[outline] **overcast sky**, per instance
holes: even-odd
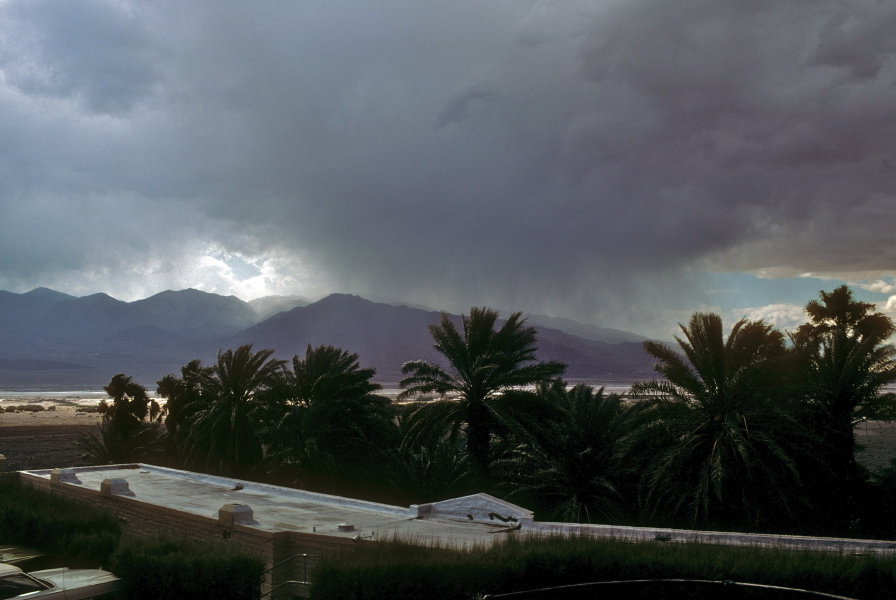
[[[819,293],[848,281],[860,296],[896,312],[896,2],[838,0],[494,0],[258,1],[0,0],[0,288],[20,293],[41,285],[79,296],[101,291],[126,301],[187,286],[248,299],[271,294],[295,294],[315,299],[335,290],[461,312],[476,304],[567,317],[664,338],[694,310],[718,310],[727,319],[766,316],[787,328],[800,320],[799,308]]]

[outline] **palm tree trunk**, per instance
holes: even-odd
[[[489,413],[482,401],[469,404],[467,419],[467,448],[477,471],[477,477],[483,478],[488,476],[490,468],[490,447],[491,429],[489,425]]]
[[[851,408],[834,405],[826,430],[827,454],[828,465],[833,479],[826,485],[827,493],[825,510],[828,514],[826,518],[840,527],[845,528],[856,509],[856,502],[862,482],[858,465],[855,459],[855,437],[853,428]]]

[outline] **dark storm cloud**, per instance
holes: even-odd
[[[247,257],[298,257],[333,288],[460,309],[482,303],[603,320],[606,325],[635,328],[653,306],[696,307],[688,273],[706,266],[787,274],[888,271],[896,254],[891,213],[896,175],[895,9],[886,3],[817,1],[425,2],[330,2],[188,2],[7,2],[0,5],[3,28],[0,104],[2,224],[0,283],[23,285],[91,271],[100,282],[142,260],[147,281],[179,281],[164,269],[209,245]],[[51,241],[36,249],[27,237],[38,226],[52,231]]]
[[[4,49],[4,72],[7,82],[31,97],[77,97],[88,112],[124,113],[147,93],[153,82],[154,60],[153,41],[148,38],[134,11],[121,4],[95,0],[80,2],[12,2],[5,6],[4,32],[8,37]]]

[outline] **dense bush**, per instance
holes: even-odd
[[[9,406],[5,408],[5,412],[41,412],[47,410],[40,404],[22,404],[24,405]]]
[[[37,548],[44,552],[66,556],[77,557],[82,560],[94,561],[98,564],[105,562],[117,545],[121,532],[117,521],[104,512],[35,490],[21,486],[16,482],[0,484],[0,542],[25,545]]]
[[[833,553],[740,547],[723,547],[700,544],[638,543],[583,537],[548,537],[544,538],[511,538],[490,548],[476,548],[468,550],[426,549],[398,542],[364,545],[353,553],[322,561],[312,576],[312,596],[317,599],[385,598],[392,599],[469,598],[480,593],[498,593],[597,581],[672,578],[736,581],[808,589],[863,599],[891,597],[896,585],[896,557],[852,556]]]
[[[150,600],[174,598],[213,598],[221,600],[258,598],[266,564],[262,558],[248,554],[243,550],[221,543],[160,539],[148,540],[125,538],[111,558],[110,569],[125,580],[125,596],[130,600]]]
[[[103,566],[123,578],[126,588],[126,597],[132,600],[174,598],[193,598],[246,599],[258,597],[265,564],[263,559],[224,544],[155,538],[147,540],[122,536],[117,520],[106,513],[47,493],[22,486],[16,482],[0,483],[0,543],[25,545],[59,557],[70,566]]]

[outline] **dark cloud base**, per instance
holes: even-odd
[[[0,287],[22,291],[38,284],[76,292],[125,290],[139,296],[168,287],[219,286],[251,277],[271,292],[311,295],[335,290],[401,298],[458,311],[475,304],[517,307],[641,331],[668,322],[668,311],[712,301],[698,285],[700,269],[868,277],[893,273],[896,104],[896,7],[878,2],[698,2],[645,0],[599,3],[378,2],[365,7],[349,2],[59,2],[13,0],[0,6],[4,37],[0,44],[0,137]],[[229,256],[245,270],[235,275],[201,266],[206,257]]]

